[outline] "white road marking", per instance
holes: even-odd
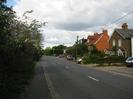
[[[88,75],[89,78],[98,82],[99,80],[93,77],[89,76]]]

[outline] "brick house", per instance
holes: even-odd
[[[88,50],[91,51],[89,50],[93,50],[93,46],[95,46],[98,51],[104,52],[105,49],[108,49],[108,44],[109,38],[108,31],[107,30],[103,30],[103,33],[97,34],[99,33],[94,33],[94,35],[89,35],[87,39]]]
[[[115,29],[109,41],[109,49],[116,52],[114,53],[119,56],[125,56],[123,57],[133,56],[133,29],[128,29],[128,27],[127,23],[125,23],[123,24],[121,29]]]

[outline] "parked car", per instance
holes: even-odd
[[[73,59],[75,58],[70,55],[68,55],[67,58],[67,60],[75,60]]]
[[[126,62],[127,67],[133,67],[133,57],[128,57],[125,62]]]
[[[66,57],[62,54],[61,54],[57,57],[61,58]]]

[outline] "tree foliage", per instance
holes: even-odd
[[[6,2],[8,0],[0,0],[0,4],[2,4]]]
[[[56,46],[52,47],[53,48],[48,47],[44,50],[44,54],[47,55],[57,55],[57,56],[61,54],[63,54],[63,52],[66,47],[67,46],[61,45]]]
[[[77,47],[77,53],[81,58],[84,54],[88,53],[88,48],[86,44],[78,44]]]
[[[101,52],[97,50],[95,46],[93,44],[92,47],[93,49],[85,55],[84,54],[83,61],[84,64],[97,63],[97,62],[99,59],[104,57],[104,53]]]
[[[75,46],[71,46],[73,47],[69,47],[66,49],[66,53],[69,55],[75,56],[76,50]]]
[[[0,99],[18,99],[23,89],[24,91],[24,85],[28,83],[29,77],[30,79],[34,70],[34,61],[38,61],[42,54],[41,45],[42,37],[40,31],[41,33],[40,27],[41,29],[42,24],[35,20],[30,21],[30,22],[24,17],[25,18],[23,21],[22,19],[17,17],[15,12],[10,8],[3,4],[7,0],[0,0],[2,1],[0,4]]]
[[[63,52],[66,47],[63,45],[58,45],[60,46],[55,46],[51,49],[53,50],[53,54],[58,55],[63,54]]]
[[[44,54],[49,56],[53,55],[53,53],[52,48],[48,47],[43,51]]]
[[[75,56],[77,50],[77,56],[81,57],[88,52],[88,48],[86,44],[76,44],[78,45],[74,45],[71,47],[67,48],[67,52],[66,50],[67,54],[72,54],[70,55]]]

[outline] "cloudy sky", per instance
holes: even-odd
[[[129,26],[129,28],[133,28],[133,13],[132,13],[128,15],[124,18],[116,22],[114,21],[124,16],[128,13],[132,11],[133,11],[133,0],[8,0],[8,5],[12,5],[14,6],[14,10],[16,11],[18,15],[22,15],[25,11],[33,10],[34,11],[30,16],[40,21],[44,21],[49,23],[43,28],[43,36],[45,41],[43,43],[45,47],[50,46],[52,46],[60,44],[70,45],[74,44],[77,35],[81,38],[85,38],[89,35],[94,33],[95,32],[102,32],[102,28],[110,30],[109,31],[109,35],[111,35],[114,28],[118,28],[122,25],[120,24],[127,22]]]

